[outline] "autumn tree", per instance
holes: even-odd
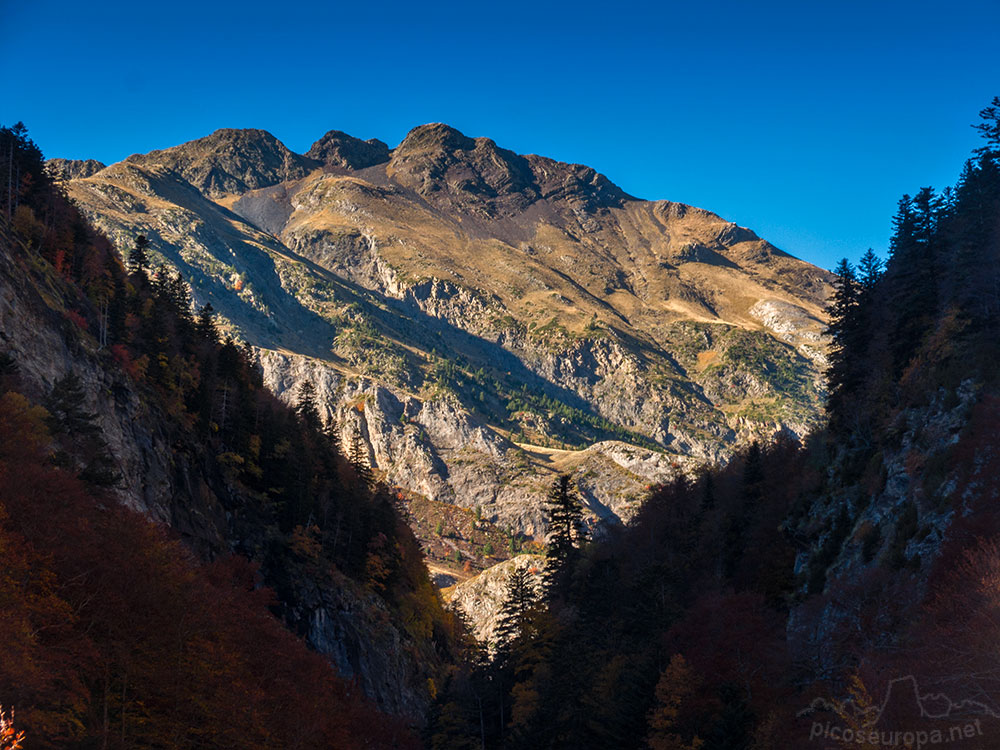
[[[4,709],[0,706],[0,750],[19,750],[25,738],[25,733],[16,729],[14,723],[14,711],[11,710],[9,717],[5,714]]]
[[[646,743],[650,750],[699,750],[704,743],[697,735],[688,740],[683,737],[681,731],[681,717],[685,702],[694,693],[696,678],[681,654],[675,654],[661,674],[655,689],[655,704],[648,714],[648,723],[649,729],[646,739]]]

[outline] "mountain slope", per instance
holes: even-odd
[[[332,718],[329,685],[375,716],[362,691],[384,712],[419,723],[447,658],[452,619],[440,606],[414,538],[385,488],[371,485],[349,465],[311,410],[290,409],[265,388],[251,351],[220,340],[210,315],[192,316],[187,287],[175,276],[126,273],[110,241],[94,231],[43,171],[39,150],[20,131],[0,128],[4,154],[12,154],[18,171],[31,177],[18,193],[12,221],[0,214],[0,535],[6,561],[17,548],[39,573],[0,581],[6,611],[17,612],[21,621],[4,619],[18,633],[18,646],[7,649],[0,677],[7,698],[32,719],[32,741],[42,748],[63,731],[78,737],[72,745],[96,746],[111,722],[130,743],[178,746],[178,740],[146,743],[131,740],[139,731],[211,733],[214,722],[239,725],[222,693],[256,718],[244,722],[247,738],[261,732],[280,744],[331,747],[295,722],[313,722],[288,704],[302,700],[273,685],[252,696],[241,692],[263,679],[255,665],[296,673],[289,686],[314,700],[317,713]],[[250,681],[233,686],[191,712],[171,697],[180,695],[191,669]],[[31,603],[58,579],[58,606],[71,608],[40,623]],[[109,692],[127,684],[130,705],[109,705]],[[53,658],[65,646],[83,651]],[[328,660],[307,655],[306,644]],[[198,196],[185,182],[178,190]],[[280,714],[283,727],[268,726]]]
[[[331,130],[304,156],[295,155],[264,131],[225,131],[170,149],[137,156],[66,184],[70,194],[92,221],[124,248],[141,232],[150,236],[156,256],[186,274],[199,304],[210,301],[238,334],[263,350],[269,384],[291,397],[308,372],[319,379],[324,414],[337,415],[346,439],[357,422],[375,464],[400,486],[435,499],[481,509],[487,518],[514,531],[537,535],[544,525],[539,506],[551,473],[518,443],[580,450],[609,439],[657,449],[663,457],[654,473],[614,470],[592,509],[627,506],[611,498],[700,461],[725,460],[741,443],[787,430],[801,436],[815,425],[821,394],[824,311],[831,276],[780,251],[754,234],[703,210],[671,202],[635,200],[591,168],[515,154],[484,138],[469,138],[443,124],[416,127],[396,149]],[[469,428],[490,436],[455,452]],[[498,473],[482,471],[499,460],[508,467]]]

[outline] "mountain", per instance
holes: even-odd
[[[796,748],[887,745],[907,734],[934,743],[976,738],[971,745],[994,747],[1000,726],[1000,651],[1000,373],[1000,97],[981,112],[984,142],[965,163],[955,186],[903,196],[892,222],[891,256],[884,262],[869,250],[855,266],[846,259],[839,264],[831,315],[828,421],[803,444],[783,437],[744,448],[725,465],[703,473],[693,482],[681,476],[653,489],[629,524],[590,544],[553,537],[546,555],[544,604],[530,605],[530,580],[509,563],[506,581],[485,573],[450,590],[481,631],[502,617],[504,639],[489,665],[470,664],[442,697],[430,733],[442,745],[481,733],[475,719],[485,714],[486,747]]]
[[[41,154],[21,127],[0,128],[4,168],[25,177],[13,191],[5,183],[0,226],[0,545],[1,638],[0,687],[35,746],[43,748],[112,745],[146,747],[277,745],[292,747],[415,747],[435,683],[446,675],[459,631],[428,577],[419,546],[389,490],[370,481],[362,464],[348,461],[311,407],[285,405],[267,389],[253,351],[220,338],[210,313],[193,316],[187,285],[176,275],[127,272],[110,241],[92,228],[43,168]]]
[[[69,194],[91,221],[124,249],[141,233],[150,238],[155,261],[178,269],[190,283],[197,304],[211,303],[231,333],[255,345],[268,385],[291,402],[306,379],[316,386],[324,419],[335,419],[346,445],[357,428],[372,463],[390,482],[412,496],[476,511],[501,533],[527,540],[545,529],[540,504],[556,471],[572,470],[593,518],[612,524],[631,516],[647,486],[729,457],[742,445],[781,433],[803,436],[817,426],[823,390],[825,308],[833,276],[782,252],[751,232],[702,209],[671,202],[637,200],[588,167],[512,153],[486,138],[471,138],[443,124],[414,128],[396,148],[331,130],[304,155],[294,154],[264,130],[220,130],[205,138],[125,160],[64,183]],[[462,554],[484,568],[486,558],[462,539]],[[426,547],[434,539],[429,528],[417,527]]]

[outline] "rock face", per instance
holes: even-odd
[[[389,161],[391,152],[385,143],[377,139],[371,139],[364,141],[337,130],[331,130],[312,145],[306,156],[325,165],[354,170],[362,169]]]
[[[818,671],[832,667],[823,660],[831,653],[826,639],[837,629],[860,630],[862,618],[871,616],[862,605],[865,596],[890,599],[894,617],[923,602],[935,563],[956,522],[980,514],[997,501],[996,493],[983,493],[983,487],[991,484],[994,446],[970,428],[980,410],[979,422],[994,402],[980,384],[968,379],[952,389],[942,387],[930,394],[926,404],[902,410],[887,431],[892,440],[873,456],[861,479],[843,483],[836,491],[819,496],[805,512],[786,521],[789,530],[802,544],[795,563],[795,573],[804,575],[809,593],[820,594],[791,610],[788,629],[790,646]],[[857,466],[851,471],[851,450],[842,445],[830,457],[828,471],[834,477],[858,477]],[[901,635],[897,628],[885,626],[880,636],[887,644]],[[897,586],[896,597],[886,595],[885,586]],[[955,459],[964,452],[974,458],[965,462]],[[987,420],[991,430],[996,418],[991,414]]]
[[[344,376],[326,361],[260,349],[259,358],[267,387],[290,403],[295,401],[298,384],[307,380],[314,384],[324,419],[338,425],[342,445],[349,445],[355,428],[361,433],[369,450],[367,459],[390,484],[439,502],[478,510],[485,519],[501,527],[539,538],[546,530],[542,504],[557,472],[573,475],[592,522],[616,523],[630,518],[648,484],[669,481],[679,474],[692,474],[699,462],[688,457],[671,455],[621,442],[607,440],[578,451],[515,444],[468,413],[456,400],[448,398],[421,399],[411,395],[399,395],[374,380]]]
[[[471,138],[443,124],[415,127],[395,149],[331,130],[301,157],[263,131],[222,130],[193,142],[129,159],[68,183],[68,191],[89,217],[123,249],[141,232],[151,238],[155,260],[177,267],[191,283],[197,304],[211,302],[232,334],[257,346],[269,383],[291,401],[304,378],[319,382],[323,410],[348,436],[358,424],[374,464],[390,482],[425,497],[482,511],[509,530],[536,536],[545,530],[539,504],[557,470],[573,472],[595,518],[612,524],[626,518],[646,486],[705,461],[724,461],[741,445],[782,432],[804,435],[818,422],[825,305],[831,276],[780,251],[748,230],[701,209],[670,202],[636,200],[591,168],[508,151],[486,138]],[[618,461],[628,451],[645,452],[646,458]]]
[[[89,177],[106,167],[102,162],[92,159],[81,160],[61,159],[51,159],[46,162],[46,168],[55,179],[62,181]]]
[[[479,641],[491,648],[495,644],[497,627],[506,595],[508,583],[514,570],[527,568],[532,575],[539,592],[541,591],[541,579],[544,571],[545,559],[542,555],[523,554],[494,566],[474,578],[459,584],[452,589],[449,596],[449,605],[463,612],[472,626],[474,634]]]

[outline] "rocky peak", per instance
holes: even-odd
[[[303,177],[320,164],[316,160],[294,153],[270,133],[257,129],[227,129],[219,129],[208,136],[170,148],[129,156],[126,161],[145,166],[161,165],[177,172],[186,180],[210,198],[218,198],[228,194],[240,194],[256,189]]]
[[[515,215],[540,199],[568,203],[570,208],[581,208],[588,211],[620,205],[630,197],[605,177],[589,167],[565,163],[534,155],[524,156],[500,147],[489,138],[470,138],[450,126],[434,123],[414,128],[394,152],[388,169],[391,176],[399,183],[414,190],[438,205],[460,210],[478,209],[493,217]]]
[[[485,212],[488,216],[511,215],[522,210],[541,196],[527,160],[511,151],[500,148],[490,139],[482,138],[473,139],[448,126],[437,123],[414,128],[394,152],[388,169],[391,176],[400,184],[413,190],[441,207],[462,211]]]
[[[565,201],[582,204],[582,208],[591,211],[601,208],[619,207],[631,197],[606,177],[589,166],[559,162],[549,158],[531,155],[527,157],[543,198],[553,201]]]
[[[362,140],[338,130],[331,130],[313,144],[305,156],[327,165],[356,170],[372,166],[389,161],[391,151],[385,143],[377,139]]]
[[[67,181],[73,179],[83,179],[91,176],[107,166],[101,162],[93,159],[80,160],[57,158],[46,160],[46,169],[53,178],[60,181]]]
[[[474,149],[476,144],[475,140],[466,136],[456,129],[443,123],[431,123],[414,127],[407,135],[394,152],[394,156],[405,157],[416,153],[429,152],[443,152],[466,151]]]

